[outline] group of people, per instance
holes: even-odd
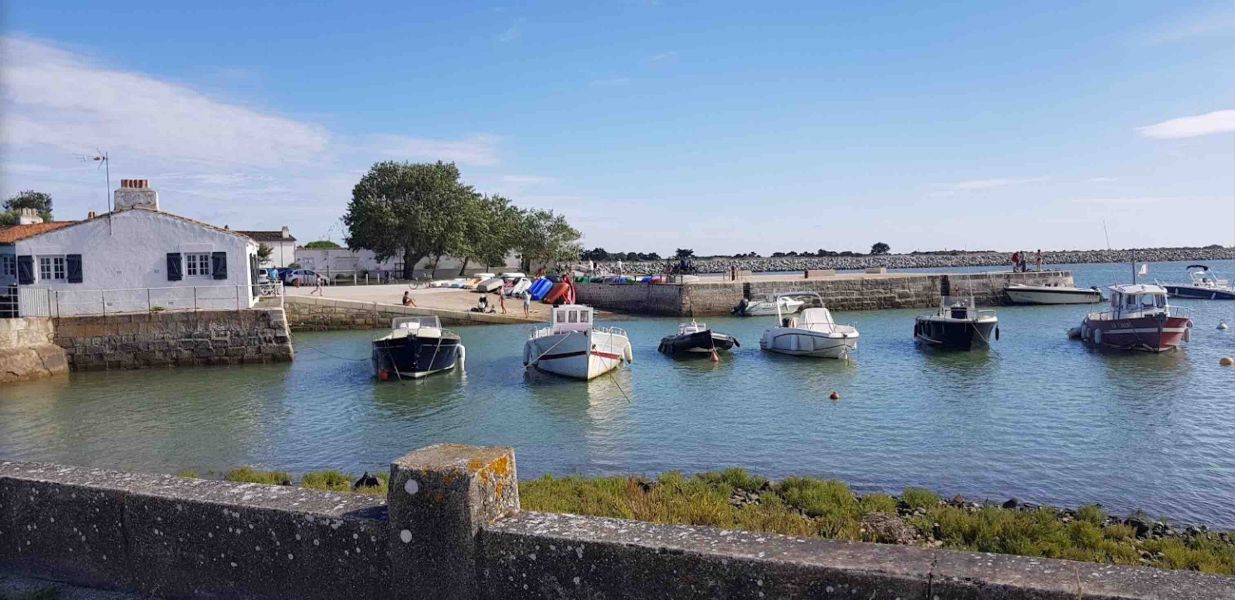
[[[1025,272],[1029,271],[1029,259],[1028,254],[1024,251],[1016,251],[1011,256],[1013,272]],[[1040,272],[1042,269],[1042,253],[1039,248],[1034,259],[1035,266],[1035,270]]]

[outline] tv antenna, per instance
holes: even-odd
[[[112,192],[110,181],[110,164],[108,152],[97,149],[94,155],[81,155],[82,160],[88,162],[95,162],[97,165],[105,170],[106,178],[106,187],[107,209],[109,232],[111,232]]]

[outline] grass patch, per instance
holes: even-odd
[[[289,474],[284,471],[263,471],[254,469],[250,467],[240,467],[229,471],[224,475],[224,479],[228,481],[242,483],[254,483],[272,485],[291,485],[292,480]]]
[[[920,488],[908,487],[903,490],[902,499],[911,509],[922,508],[932,508],[938,505],[941,499],[937,494],[928,490]]]

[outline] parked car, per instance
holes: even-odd
[[[285,271],[284,279],[285,284],[294,286],[315,285],[319,280],[323,285],[329,282],[327,278],[312,270],[306,269],[293,269]]]
[[[258,268],[258,277],[259,281],[277,281],[280,279],[279,274],[279,270],[276,268],[270,267],[272,268]]]

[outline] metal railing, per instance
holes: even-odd
[[[50,317],[95,316],[149,312],[243,310],[253,308],[261,297],[278,298],[281,306],[283,301],[283,286],[275,281],[249,285],[213,286],[186,286],[108,289],[56,289],[28,286],[9,287],[7,293],[0,292],[0,317],[46,316]]]

